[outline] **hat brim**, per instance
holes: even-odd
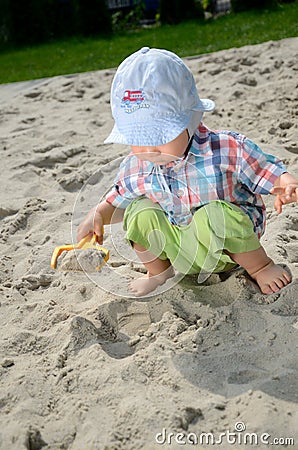
[[[215,102],[210,99],[200,99],[198,106],[192,109],[198,111],[203,111],[208,112],[213,111],[215,107]]]
[[[189,112],[165,118],[157,118],[144,124],[144,122],[139,123],[135,122],[130,123],[120,128],[115,124],[110,134],[104,142],[105,144],[112,143],[116,143],[137,146],[157,146],[166,144],[172,141],[186,129],[191,119],[192,112],[190,110]]]
[[[134,122],[120,128],[115,124],[110,134],[104,141],[105,144],[114,143],[137,146],[155,146],[167,144],[172,141],[182,133],[188,126],[191,120],[193,111],[211,112],[215,107],[215,103],[209,99],[200,99],[198,105],[191,110],[177,115],[170,115],[166,118],[156,118],[151,122],[149,120],[146,124]]]

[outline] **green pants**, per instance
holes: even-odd
[[[253,224],[247,215],[236,205],[220,200],[212,201],[196,211],[190,224],[180,226],[172,225],[167,218],[165,213],[159,205],[144,197],[140,197],[132,202],[126,209],[124,217],[124,227],[128,241],[137,243],[161,259],[169,259],[174,268],[182,274],[193,274],[203,272],[209,273],[227,271],[236,265],[224,251],[226,250],[231,253],[240,253],[255,250],[261,246],[253,228]]]

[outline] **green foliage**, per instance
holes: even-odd
[[[202,6],[200,1],[192,0],[160,0],[160,19],[161,23],[166,24],[176,24],[186,20],[189,20],[199,18],[204,18],[204,14]]]
[[[202,6],[204,10],[204,11],[209,12],[213,14],[215,13],[216,7],[216,0],[202,0]]]
[[[127,13],[123,13],[123,11],[119,11],[115,12],[112,16],[112,29],[114,33],[130,30],[134,30],[140,27],[140,22],[145,16],[145,4],[142,2],[137,2],[132,10]]]

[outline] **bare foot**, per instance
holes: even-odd
[[[153,276],[148,273],[143,277],[136,279],[129,283],[129,287],[135,296],[139,297],[144,296],[153,291],[159,286],[165,283],[167,279],[171,278],[175,275],[174,268],[170,267],[160,274]]]
[[[282,267],[276,264],[272,260],[262,268],[255,272],[249,274],[257,283],[262,293],[267,294],[275,293],[288,284],[292,281],[290,274]]]

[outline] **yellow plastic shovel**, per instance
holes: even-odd
[[[97,239],[97,235],[94,233],[92,237],[89,235],[85,236],[79,243],[75,244],[69,244],[58,246],[54,249],[52,256],[50,265],[52,269],[57,269],[57,260],[64,250],[65,251],[78,250],[95,249],[101,252],[103,256],[102,263],[94,269],[97,271],[100,270],[103,266],[109,259],[109,250],[103,247],[98,243]]]

